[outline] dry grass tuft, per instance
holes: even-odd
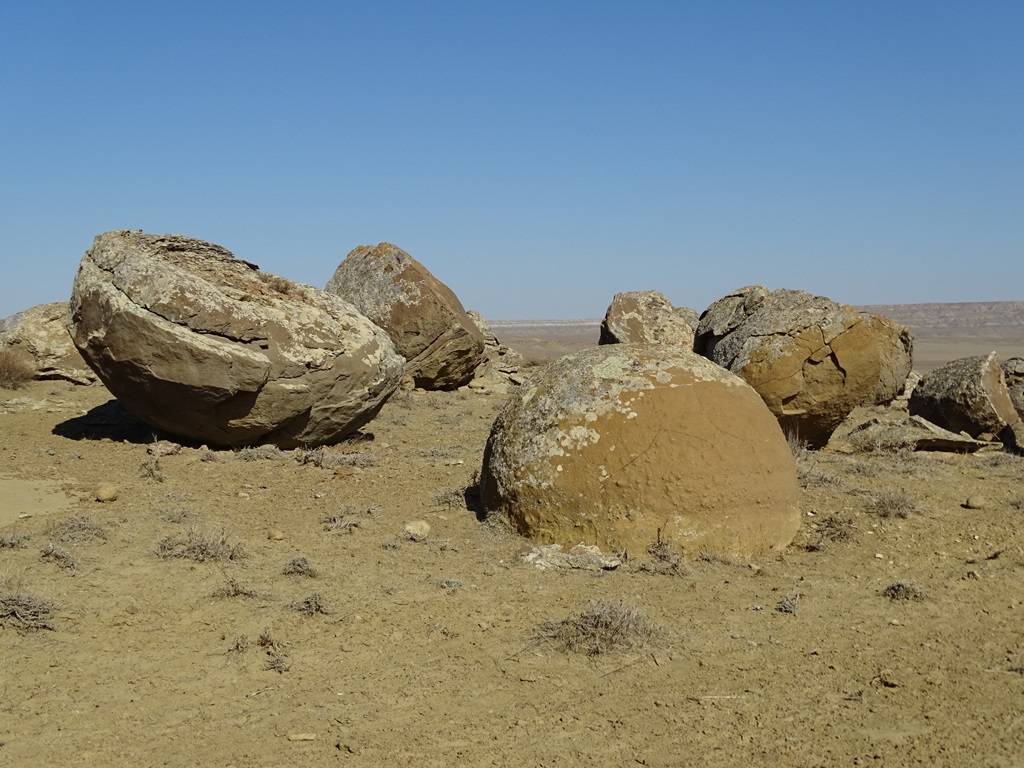
[[[193,526],[186,537],[168,536],[158,541],[156,551],[160,558],[184,558],[199,562],[226,560],[235,561],[245,557],[244,542],[230,542],[226,533],[223,529],[215,533],[203,533]]]
[[[35,367],[28,356],[9,347],[0,350],[0,388],[12,390],[20,388],[34,379],[35,375]]]
[[[52,622],[54,612],[56,608],[54,603],[27,594],[0,594],[0,626],[5,626],[8,621],[14,621],[19,628],[26,629],[55,629]]]
[[[868,505],[868,511],[882,518],[895,518],[904,519],[913,514],[920,512],[916,499],[900,489],[893,491],[883,491],[877,495],[870,498]]]
[[[779,600],[775,607],[776,612],[788,614],[796,614],[797,612],[801,595],[798,593],[788,593]]]
[[[270,460],[283,460],[285,455],[278,446],[270,445],[264,445],[260,446],[241,448],[236,452],[235,456],[238,460],[247,461]]]
[[[266,669],[282,674],[290,669],[290,663],[283,651],[283,647],[272,635],[270,628],[266,627],[263,631],[258,639],[258,645],[266,651],[268,658],[266,665]]]
[[[562,651],[581,653],[592,656],[644,646],[653,641],[664,631],[639,609],[620,602],[606,602],[602,600],[594,600],[585,609],[562,620],[551,620],[543,622],[536,627],[533,634],[537,642],[549,642]]]
[[[838,543],[851,540],[856,529],[856,523],[852,518],[834,515],[829,515],[820,519],[810,527],[805,529],[803,534],[804,540],[803,547],[806,551],[815,552],[824,550],[829,543]]]
[[[925,599],[927,595],[927,590],[921,586],[913,582],[900,580],[889,585],[881,592],[882,596],[886,597],[892,600],[897,600],[920,601]]]
[[[661,537],[661,529],[658,529],[656,541],[647,547],[647,553],[651,556],[651,560],[640,564],[639,570],[643,572],[667,575],[685,576],[686,571],[682,564],[682,558],[677,552],[673,551],[669,543]]]

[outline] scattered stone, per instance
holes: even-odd
[[[925,375],[910,399],[909,411],[953,432],[963,432],[974,438],[985,440],[995,439],[1008,427],[1014,427],[1020,420],[1009,393],[996,352],[985,355],[958,359],[950,362]]]
[[[279,529],[275,528],[271,528],[268,532],[268,539],[276,541],[284,540],[285,536],[284,532]]]
[[[961,453],[972,453],[982,449],[999,447],[998,443],[976,439],[944,429],[919,416],[912,416],[903,408],[879,406],[863,406],[855,409],[834,431],[824,449],[828,451],[847,454],[882,452],[897,452],[902,450],[921,451],[943,451]]]
[[[468,383],[479,365],[484,362],[484,338],[455,294],[405,251],[389,243],[382,243],[376,246],[360,246],[351,251],[337,268],[324,290],[350,302],[390,336],[398,353],[406,360],[405,371],[420,389],[443,390],[455,389]]]
[[[94,493],[96,501],[103,503],[113,502],[118,498],[119,492],[118,488],[113,484],[106,482],[102,482],[96,488]]]
[[[312,733],[290,733],[287,737],[288,740],[293,742],[298,741],[312,741],[316,739],[316,734]]]
[[[485,511],[505,517],[517,532],[541,544],[591,544],[606,552],[644,552],[654,541],[665,541],[686,552],[704,551],[741,556],[781,549],[791,542],[800,524],[795,461],[780,427],[754,391],[736,376],[693,353],[675,346],[621,344],[595,347],[562,358],[538,370],[510,399],[495,421],[486,446],[480,486]]]
[[[370,421],[397,386],[403,365],[387,335],[339,297],[265,273],[217,245],[177,235],[158,236],[124,230],[99,235],[80,263],[70,304],[70,329],[75,346],[119,401],[142,420],[169,433],[207,444],[238,446],[268,443],[288,448],[334,443]]]
[[[523,561],[534,566],[540,570],[575,569],[595,571],[602,570],[613,570],[619,567],[623,561],[617,557],[604,555],[598,547],[584,544],[575,545],[568,553],[562,551],[562,546],[557,544],[534,546],[522,557]]]
[[[674,307],[661,292],[651,290],[615,294],[602,323],[599,344],[634,343],[663,343],[676,345],[689,350],[693,349],[694,334],[698,323],[698,315],[694,309]]]
[[[745,287],[713,303],[701,316],[694,345],[695,351],[742,377],[759,393],[787,433],[794,434],[813,448],[824,445],[835,428],[858,406],[888,403],[901,392],[911,370],[912,336],[907,327],[878,315],[859,313],[851,307],[802,291],[784,289],[773,291],[758,285]]]
[[[976,496],[972,496],[967,498],[963,505],[965,509],[976,510],[980,510],[986,508],[988,505],[987,499],[983,496],[978,495]]]
[[[408,539],[415,542],[422,542],[428,537],[431,529],[430,525],[425,521],[420,520],[407,523],[404,527],[404,531]]]
[[[182,448],[180,444],[171,441],[163,440],[159,440],[147,445],[147,454],[160,458],[159,457],[179,454]]]
[[[67,325],[68,302],[56,302],[32,307],[0,321],[0,349],[9,349],[22,352],[26,360],[31,360],[36,379],[63,379],[76,384],[87,385],[97,381],[97,376],[89,367],[73,344]]]

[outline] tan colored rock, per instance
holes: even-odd
[[[398,353],[406,360],[405,372],[413,377],[417,387],[424,389],[454,389],[469,383],[479,365],[484,362],[484,339],[455,294],[405,251],[389,243],[382,243],[376,246],[360,246],[350,252],[338,267],[325,288],[327,292],[341,297],[355,306],[390,336]]]
[[[113,502],[118,498],[119,492],[118,488],[114,485],[108,482],[103,482],[98,485],[94,492],[94,496],[97,501],[103,503]]]
[[[976,439],[944,429],[918,416],[911,416],[904,407],[864,406],[856,408],[833,432],[824,450],[847,454],[906,451],[942,451],[960,453],[970,453],[985,449],[999,448],[999,444]]]
[[[470,382],[469,386],[479,389],[495,388],[507,390],[507,385],[517,383],[511,378],[519,373],[524,361],[522,355],[499,341],[491,327],[479,312],[470,309],[467,314],[480,332],[485,344],[484,361],[476,370],[474,380]]]
[[[488,514],[503,516],[519,533],[540,544],[559,544],[569,548],[581,543],[598,547],[603,551],[640,555],[659,538],[680,549],[742,556],[781,549],[791,541],[800,523],[795,462],[779,425],[757,394],[741,378],[678,346],[619,344],[591,348],[562,358],[542,368],[514,393],[493,424],[486,448],[480,485],[483,505]]]
[[[689,350],[693,348],[694,334],[698,321],[697,313],[692,309],[675,307],[659,291],[635,291],[615,294],[602,323],[599,344],[632,343],[664,343],[676,345]]]
[[[906,327],[884,317],[855,311],[852,307],[801,291],[783,289],[772,292],[762,286],[747,286],[712,304],[701,317],[693,349],[743,378],[758,392],[787,432],[796,434],[813,448],[825,444],[833,430],[857,406],[888,403],[901,393],[912,365],[912,336]]]
[[[1007,429],[1016,427],[1021,419],[1014,406],[996,353],[954,360],[926,374],[912,394],[909,405],[911,414],[918,415],[952,432],[964,432],[972,437],[982,439],[994,439]]]
[[[36,379],[62,379],[78,384],[90,384],[97,381],[96,375],[88,366],[73,344],[67,328],[68,302],[56,302],[32,307],[0,321],[0,349],[8,348],[22,352],[25,360],[32,360]]]
[[[286,448],[333,443],[370,421],[397,386],[403,365],[387,335],[341,298],[262,272],[219,246],[178,235],[152,235],[124,230],[99,235],[80,263],[70,304],[70,328],[73,342],[110,391],[138,418],[171,434],[210,444],[236,446],[266,443]]]

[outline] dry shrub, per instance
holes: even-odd
[[[610,602],[595,600],[590,603],[587,608],[562,620],[551,620],[543,622],[536,627],[533,634],[538,642],[549,642],[562,651],[582,653],[591,656],[643,646],[655,640],[664,631],[639,609],[620,602]]]
[[[290,663],[283,651],[283,646],[272,636],[270,628],[265,628],[258,639],[258,645],[266,651],[268,658],[266,665],[267,669],[282,674],[290,669]]]
[[[642,563],[638,569],[644,572],[666,575],[675,575],[682,576],[687,574],[683,566],[681,556],[671,548],[670,544],[662,538],[660,527],[657,532],[657,537],[655,542],[648,546],[647,553],[651,556],[652,560]]]
[[[262,445],[260,446],[243,448],[237,451],[235,455],[237,459],[245,461],[270,460],[283,460],[285,456],[281,449],[274,445]]]
[[[257,598],[260,594],[258,591],[239,582],[233,578],[229,577],[224,585],[216,589],[212,592],[212,596],[216,598],[228,598],[236,597]]]
[[[801,595],[798,593],[788,593],[779,600],[775,607],[776,612],[790,614],[796,614],[798,608]]]
[[[317,570],[312,566],[306,557],[298,557],[289,561],[285,566],[283,572],[286,575],[297,575],[304,576],[308,578],[315,578],[318,574]]]
[[[882,518],[895,518],[904,519],[920,511],[916,500],[904,491],[897,490],[893,491],[883,491],[869,500],[868,511]]]
[[[229,542],[227,534],[223,529],[215,533],[203,533],[193,526],[186,537],[168,536],[157,542],[157,555],[162,558],[184,558],[199,562],[226,560],[235,561],[245,557],[244,542]]]
[[[34,379],[35,375],[35,366],[27,355],[10,347],[0,348],[0,388],[12,390],[20,388]]]
[[[856,529],[856,523],[852,518],[834,515],[828,515],[815,522],[812,527],[805,528],[803,533],[804,541],[803,547],[806,551],[815,552],[824,550],[829,543],[838,543],[851,540]]]
[[[924,600],[927,595],[927,590],[921,586],[913,582],[900,580],[889,585],[882,591],[881,595],[892,600],[898,600],[919,601]]]
[[[94,540],[98,538],[107,539],[106,529],[84,516],[73,516],[54,527],[51,533],[54,540],[63,543],[76,543]]]
[[[301,449],[296,452],[296,460],[301,464],[311,464],[319,468],[332,471],[342,467],[371,468],[377,466],[378,458],[375,453],[368,451],[361,452],[354,450],[343,450],[329,451],[322,447],[310,449]]]
[[[47,561],[53,562],[61,569],[73,571],[77,569],[78,564],[76,559],[69,551],[56,547],[51,541],[40,553],[40,559]]]
[[[16,623],[17,628],[26,629],[55,629],[52,622],[54,612],[56,608],[55,603],[25,594],[0,594],[0,626],[4,626],[10,621]]]
[[[329,611],[323,601],[322,597],[318,592],[314,592],[301,601],[291,603],[289,607],[307,616],[313,616],[317,614],[327,615]]]
[[[27,541],[31,538],[30,534],[19,532],[6,533],[0,536],[0,549],[7,548],[19,548],[27,546]]]

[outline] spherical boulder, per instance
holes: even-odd
[[[912,337],[908,328],[883,316],[857,312],[854,308],[802,291],[783,289],[772,291],[758,285],[745,287],[713,303],[701,316],[693,350],[744,378],[762,397],[785,429],[813,447],[823,446],[835,428],[858,406],[888,403],[901,393],[912,365]]]
[[[230,446],[270,443],[285,448],[333,443],[369,421],[399,384],[403,363],[386,334],[353,307],[336,296],[265,273],[217,245],[178,235],[153,235],[125,230],[100,234],[80,262],[69,307],[69,328],[74,345],[110,391],[137,417],[159,429],[194,441]]]
[[[486,513],[503,516],[517,532],[539,543],[572,546],[580,542],[641,557],[647,548],[660,540],[688,553],[702,551],[742,556],[781,549],[791,542],[800,524],[795,460],[779,425],[756,392],[739,377],[693,353],[674,345],[618,344],[587,349],[562,358],[541,369],[512,396],[494,422],[485,451],[480,487]]]
[[[483,336],[453,291],[438,279],[423,265],[403,250],[389,243],[381,243],[376,246],[360,246],[351,251],[336,269],[324,290],[349,301],[390,336],[398,353],[407,360],[405,373],[411,377],[418,388],[432,390],[451,390],[467,384],[485,359]]]

